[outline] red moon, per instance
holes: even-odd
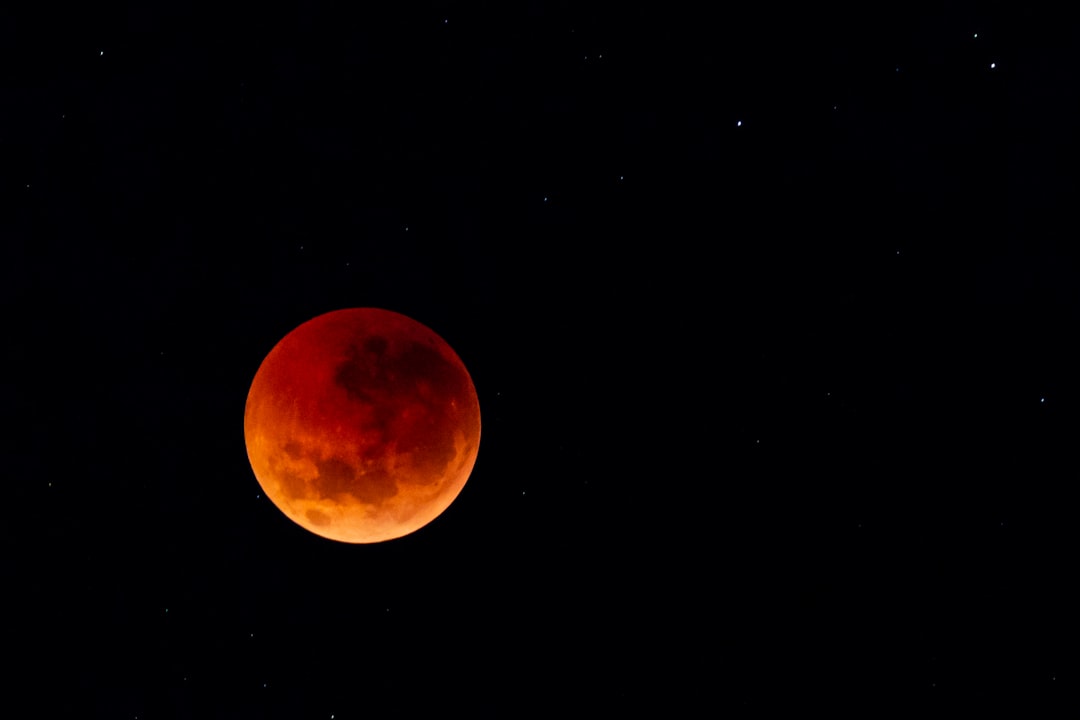
[[[463,362],[440,336],[420,323],[396,312],[373,308],[354,308],[328,312],[304,323],[285,336],[264,359],[255,375],[245,404],[244,429],[247,452],[254,474],[269,499],[290,519],[311,532],[333,540],[350,543],[375,543],[407,535],[430,523],[454,501],[468,480],[478,453],[481,423],[477,392]]]

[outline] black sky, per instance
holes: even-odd
[[[181,718],[335,718],[462,711],[507,717],[535,712],[764,714],[794,710],[1038,710],[1064,707],[1076,686],[1074,557],[1077,402],[1077,30],[1052,12],[1006,3],[952,2],[872,10],[753,4],[714,12],[664,3],[395,3],[381,9],[318,0],[299,3],[117,3],[73,9],[41,3],[0,11],[0,238],[9,488],[6,645],[38,717]],[[242,444],[247,386],[266,353],[286,332],[319,313],[360,305],[394,309],[427,324],[450,343],[473,373],[484,419],[480,453],[471,481],[447,513],[411,537],[375,546],[340,545],[305,533],[262,497]]]

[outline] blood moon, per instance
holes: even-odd
[[[442,338],[422,324],[396,312],[373,308],[352,308],[330,312],[311,319],[287,334],[266,356],[255,375],[246,401],[244,427],[247,453],[256,478],[270,500],[290,519],[318,536],[349,543],[375,543],[407,535],[431,522],[453,502],[467,481],[477,457],[481,424],[477,391],[462,361]]]

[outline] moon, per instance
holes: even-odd
[[[256,372],[247,397],[244,419],[245,444],[253,473],[268,498],[293,522],[323,538],[349,543],[377,543],[411,534],[437,518],[458,496],[472,472],[478,452],[481,426],[478,393],[464,364],[447,342],[426,326],[402,314],[378,308],[349,308],[322,314],[298,326],[273,347]]]

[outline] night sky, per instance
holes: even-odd
[[[5,510],[5,685],[27,693],[26,718],[342,719],[463,712],[489,716],[770,716],[778,712],[1040,712],[1075,704],[1077,684],[1076,489],[1080,419],[1080,254],[1076,218],[1080,83],[1077,26],[1024,3],[914,3],[851,11],[846,5],[722,3],[723,11],[658,2],[372,3],[241,1],[208,3],[6,4],[0,12],[0,287],[4,307]],[[370,305],[406,314],[442,335],[467,365],[479,394],[484,429],[474,473],[450,509],[416,534],[375,546],[335,543],[301,530],[265,498],[249,466],[242,432],[246,393],[264,355],[296,325],[330,310]]]

